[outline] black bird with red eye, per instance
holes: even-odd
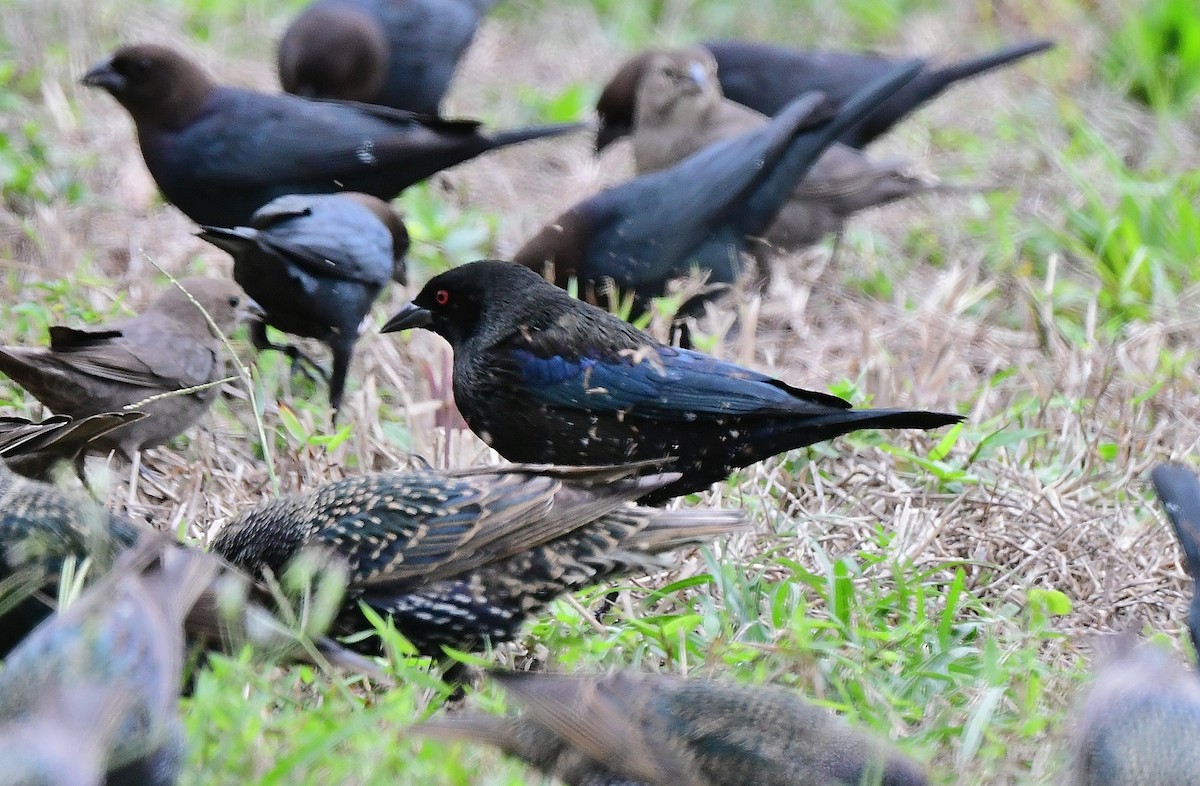
[[[507,261],[486,260],[457,267],[432,279],[417,297],[383,327],[384,333],[422,326],[443,336],[454,347],[454,402],[472,430],[507,459],[520,462],[572,465],[620,464],[631,461],[662,460],[682,477],[641,497],[644,502],[655,503],[702,489],[733,471],[779,453],[864,428],[935,428],[961,421],[956,414],[901,410],[853,410],[848,402],[831,395],[799,389],[765,375],[701,353],[666,346],[605,311],[575,299],[526,268]]]

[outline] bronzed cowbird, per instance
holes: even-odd
[[[855,410],[840,397],[798,389],[771,377],[701,353],[665,346],[613,315],[569,296],[527,269],[510,262],[487,260],[456,267],[429,280],[418,296],[383,327],[384,333],[421,326],[442,335],[454,349],[453,384],[455,403],[471,429],[509,461],[579,465],[674,459],[668,466],[682,477],[641,497],[651,503],[702,489],[733,471],[779,453],[864,428],[933,428],[961,421],[960,415],[907,410]]]

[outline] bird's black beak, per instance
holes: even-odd
[[[381,329],[382,333],[396,332],[412,328],[426,328],[432,325],[433,320],[431,311],[410,302],[389,320]]]
[[[93,65],[80,79],[80,83],[86,86],[102,88],[112,93],[119,92],[125,89],[127,83],[125,77],[113,68],[111,56]]]

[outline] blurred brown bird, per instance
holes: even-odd
[[[1140,644],[1135,634],[1118,636],[1075,715],[1073,786],[1182,786],[1196,783],[1200,773],[1200,678],[1195,671],[1181,667],[1166,651],[1149,644]]]
[[[183,623],[192,606],[220,567],[216,559],[199,551],[178,549],[169,537],[149,537],[121,557],[111,571],[67,609],[51,616],[7,656],[0,677],[0,721],[19,721],[29,715],[36,716],[57,691],[87,690],[96,685],[117,689],[126,700],[105,758],[108,782],[165,786],[175,783],[184,758],[185,742],[179,716],[179,700],[184,651]]]
[[[417,734],[492,744],[572,786],[820,786],[874,784],[881,786],[922,786],[928,782],[921,767],[888,745],[781,688],[747,686],[705,679],[619,672],[601,676],[492,672],[493,676],[526,711],[519,717],[460,714],[423,723],[409,730]]]
[[[47,480],[51,470],[59,461],[74,461],[83,457],[85,448],[98,438],[115,429],[146,417],[145,413],[129,411],[102,413],[77,420],[65,415],[56,415],[37,422],[14,416],[0,416],[0,457],[14,471],[29,478]],[[76,465],[77,473],[82,468]]]
[[[640,61],[644,65],[637,85],[631,141],[638,174],[670,168],[713,143],[764,127],[771,121],[768,117],[724,97],[717,76],[717,63],[710,51],[701,46],[661,52]],[[903,161],[874,161],[860,151],[842,144],[835,144],[826,150],[799,183],[794,193],[762,237],[769,249],[796,251],[818,242],[826,235],[840,232],[846,218],[859,211],[936,189],[937,185],[904,173],[909,166]]]
[[[131,459],[138,450],[164,443],[193,425],[205,412],[218,394],[217,382],[227,375],[219,333],[228,335],[240,322],[262,312],[231,280],[189,277],[158,295],[140,315],[107,325],[86,328],[50,327],[50,348],[0,347],[0,370],[57,414],[80,418],[112,411],[135,410],[147,414],[145,418],[121,426],[89,442],[101,451],[115,450]]]

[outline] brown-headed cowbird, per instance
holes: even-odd
[[[332,349],[333,365],[329,378],[331,406],[336,410],[340,405],[347,373],[361,324],[388,280],[405,281],[405,257],[410,241],[401,219],[388,204],[367,194],[349,193],[331,195],[293,195],[277,198],[255,212],[249,227],[223,228],[205,226],[199,236],[229,253],[234,259],[233,279],[265,310],[265,322],[254,322],[251,333],[257,348],[284,351],[296,361],[317,367],[293,345],[279,346],[268,341],[266,324],[292,334],[319,339]]]
[[[730,472],[776,454],[865,428],[935,428],[961,421],[960,415],[908,410],[853,410],[848,402],[831,395],[798,389],[771,377],[701,353],[665,346],[612,314],[573,298],[518,264],[487,259],[458,267],[432,278],[417,297],[383,327],[384,333],[421,326],[442,335],[454,349],[453,384],[455,403],[471,429],[508,460],[573,465],[610,464],[631,461],[664,461],[682,477],[643,496],[643,501],[655,503],[704,488],[727,477]]]
[[[275,198],[290,194],[359,191],[389,200],[408,187],[444,169],[499,147],[576,130],[577,124],[524,128],[490,134],[481,133],[477,122],[445,119],[363,104],[312,100],[285,94],[269,94],[218,84],[199,66],[166,47],[143,44],[122,47],[87,71],[82,83],[106,90],[131,114],[145,163],[165,197],[198,224],[225,227],[248,225],[254,212]]]
[[[138,784],[167,786],[176,782],[184,757],[185,743],[178,713],[184,642],[183,622],[194,602],[209,584],[218,567],[217,561],[202,552],[178,549],[167,537],[145,538],[140,545],[124,553],[110,572],[66,610],[52,615],[9,654],[0,673],[0,722],[12,722],[38,713],[43,701],[62,691],[99,685],[119,689],[126,702],[105,759],[108,784]]]
[[[278,68],[283,90],[306,97],[357,101],[432,115],[439,114],[439,104],[449,87],[459,61],[471,43],[480,19],[498,0],[319,0],[310,4],[290,25],[279,43]]]
[[[462,713],[411,727],[410,732],[442,739],[457,739],[491,744],[571,786],[821,786],[923,786],[928,781],[921,767],[888,744],[844,722],[786,690],[767,686],[748,686],[714,680],[627,672],[577,676],[491,671],[492,675],[526,712],[516,718]]]
[[[599,295],[610,280],[623,293],[636,293],[635,312],[645,311],[649,299],[664,294],[668,282],[697,268],[707,272],[710,284],[732,284],[742,278],[742,258],[780,212],[803,177],[844,129],[918,73],[919,64],[901,67],[863,91],[831,119],[816,115],[823,100],[818,93],[800,98],[764,127],[713,144],[673,167],[634,178],[582,201],[542,229],[516,253],[515,261],[552,276],[564,288],[573,276],[588,296]]]
[[[1103,663],[1075,714],[1073,786],[1183,786],[1195,783],[1200,769],[1200,749],[1195,742],[1200,736],[1200,676],[1176,663],[1169,654],[1150,644],[1139,644],[1135,635],[1123,635]]]
[[[153,300],[139,316],[92,328],[50,327],[50,348],[0,347],[0,370],[54,412],[78,418],[130,408],[148,416],[99,436],[89,444],[101,450],[115,450],[130,458],[139,450],[164,443],[192,426],[207,410],[219,392],[216,383],[227,375],[222,344],[209,319],[222,334],[230,333],[242,320],[261,315],[261,310],[230,280],[192,277],[171,286]]]
[[[866,86],[896,68],[900,61],[869,54],[798,50],[759,42],[733,40],[708,42],[702,45],[714,55],[724,96],[768,116],[774,116],[797,97],[811,91],[821,91],[835,107],[844,104]],[[839,143],[860,149],[954,83],[1003,66],[1053,47],[1053,41],[1037,40],[1008,47],[991,54],[936,68],[923,60],[920,74],[839,135]],[[652,50],[638,54],[620,67],[606,86],[597,103],[600,124],[596,139],[597,152],[630,132],[633,122],[635,95],[640,74],[658,51]]]
[[[147,417],[144,413],[131,411],[102,413],[77,419],[64,415],[56,415],[37,422],[14,416],[0,416],[0,458],[14,471],[27,477],[46,480],[53,466],[61,461],[74,461],[82,458],[85,448],[96,439],[117,428]]]
[[[268,501],[227,523],[212,542],[211,549],[252,574],[268,569],[278,576],[299,553],[316,549],[347,565],[350,579],[347,600],[338,624],[346,634],[367,629],[360,602],[393,620],[397,629],[424,655],[440,656],[442,644],[465,651],[512,639],[527,616],[535,614],[557,596],[624,574],[660,570],[655,554],[743,529],[746,523],[737,511],[685,510],[666,511],[628,506],[625,502],[673,481],[677,475],[628,477],[643,467],[562,468],[513,466],[442,472],[431,470],[366,475],[335,482],[311,492]],[[363,650],[377,648],[373,641],[363,640]]]
[[[717,63],[706,48],[695,46],[685,49],[662,52],[645,61],[645,69],[638,84],[631,141],[638,174],[643,174],[669,168],[718,141],[763,128],[771,121],[766,116],[724,98],[717,77]],[[762,236],[770,249],[794,251],[814,244],[827,234],[840,232],[844,221],[855,212],[932,190],[935,185],[905,173],[907,163],[895,161],[875,162],[859,151],[839,143],[829,147],[800,181],[792,195]]]

